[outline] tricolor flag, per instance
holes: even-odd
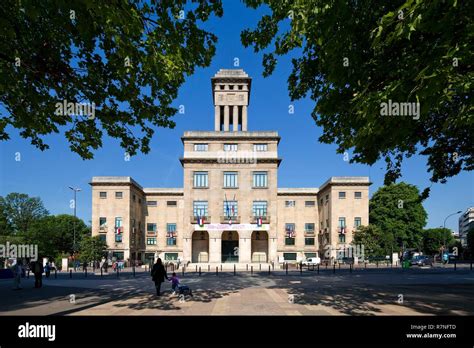
[[[345,231],[345,227],[340,227],[340,232],[341,234],[345,234],[346,232]]]
[[[198,219],[198,223],[200,227],[203,227],[204,225],[204,217],[199,216]]]
[[[262,225],[263,220],[262,217],[257,217],[257,223],[258,227],[261,227]]]
[[[116,229],[116,233],[119,234],[123,233],[122,232],[122,227],[117,227]]]

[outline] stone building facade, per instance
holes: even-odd
[[[354,230],[360,225],[368,225],[369,177],[332,177],[319,188],[279,188],[277,184],[279,166],[282,159],[278,157],[279,135],[273,131],[248,131],[248,109],[252,79],[242,70],[220,70],[211,80],[214,105],[214,131],[186,131],[182,138],[184,153],[180,159],[184,172],[183,188],[143,188],[130,177],[92,177],[92,233],[106,241],[111,257],[149,262],[159,257],[167,261],[179,259],[184,262],[213,264],[228,263],[242,264],[280,262],[298,262],[307,257],[340,258],[351,243]]]

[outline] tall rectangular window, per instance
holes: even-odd
[[[346,227],[346,222],[345,217],[339,217],[338,227],[339,226],[341,228]]]
[[[362,197],[362,192],[354,192],[354,198],[357,199],[361,199]]]
[[[122,234],[115,234],[115,242],[120,243],[122,242]]]
[[[229,217],[237,216],[238,214],[238,206],[237,201],[224,201],[223,207],[224,209],[224,216]]]
[[[285,245],[295,245],[295,234],[294,236],[295,230],[295,224],[293,223],[286,223],[285,226]]]
[[[208,186],[208,172],[194,172],[194,188],[207,188]]]
[[[200,143],[202,144],[194,144],[194,151],[208,151],[208,144],[206,144]]]
[[[203,216],[207,217],[208,215],[208,201],[194,201],[193,204],[193,213],[195,217],[203,217]]]
[[[339,234],[339,243],[345,243],[345,240],[346,242],[345,234]]]
[[[224,188],[237,188],[238,186],[238,176],[237,172],[224,172]]]
[[[266,172],[253,172],[253,187],[256,188],[267,188],[268,186],[268,173]]]
[[[315,225],[314,223],[305,223],[305,232],[310,233],[314,233]]]
[[[256,217],[263,217],[267,216],[267,201],[254,201],[253,204],[253,216]]]
[[[100,217],[99,219],[99,223],[100,227],[106,227],[107,223],[107,221],[106,217]]]
[[[168,223],[167,226],[167,245],[173,246],[171,245],[176,245],[176,224],[174,223]]]
[[[122,218],[120,217],[116,217],[115,220],[115,232],[116,234],[120,234],[124,232],[123,231]]]
[[[238,145],[236,144],[224,144],[224,151],[237,151],[238,149]]]
[[[354,220],[354,227],[357,228],[360,226],[361,226],[361,217],[355,217]]]
[[[257,152],[264,152],[268,151],[268,145],[266,144],[254,144],[254,151]]]

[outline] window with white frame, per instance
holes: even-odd
[[[268,144],[254,144],[253,147],[255,152],[264,152],[268,151]]]
[[[236,172],[224,172],[224,188],[237,188],[238,186],[238,173]]]
[[[263,172],[253,172],[253,187],[256,188],[267,188],[268,186],[268,174],[269,173],[261,171]]]
[[[207,144],[201,143],[197,144],[194,144],[194,151],[208,151],[208,144],[206,143]]]
[[[224,211],[224,216],[227,217],[233,217],[238,215],[238,205],[237,201],[231,200],[233,201],[224,201],[223,205]]]
[[[193,204],[193,213],[195,217],[199,217],[208,216],[208,201],[194,201]]]
[[[207,188],[208,186],[208,172],[194,172],[194,188]]]
[[[256,217],[263,217],[267,216],[267,201],[254,201],[253,204],[253,216]]]
[[[229,151],[233,152],[238,151],[238,144],[224,144],[224,148],[223,148],[225,152]]]

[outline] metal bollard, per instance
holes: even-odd
[[[72,268],[70,271],[70,278],[72,278]]]
[[[454,271],[456,271],[457,267],[457,263],[455,259],[454,261]]]
[[[253,266],[251,266],[251,275],[253,275]]]
[[[85,270],[85,278],[87,278],[87,267]]]
[[[222,266],[223,268],[222,263],[220,267],[221,269],[221,273],[223,270]]]
[[[328,263],[327,261],[325,267],[326,265],[326,270],[328,267]]]
[[[338,264],[338,268],[340,269],[341,268],[341,264],[339,262]]]
[[[182,269],[182,277],[184,277],[185,271],[185,266],[183,266]]]
[[[288,275],[288,263],[284,264],[286,265],[286,275]]]
[[[57,279],[57,270],[55,267],[55,279]]]
[[[272,261],[272,269],[274,272],[274,261]]]
[[[379,261],[376,261],[376,266],[378,269],[379,265]]]
[[[268,273],[270,276],[271,272],[271,267],[269,264],[268,269]]]
[[[248,271],[248,264],[246,264],[246,271]]]
[[[196,274],[198,270],[198,266],[196,264]]]
[[[216,276],[218,276],[218,266],[216,266]]]
[[[135,268],[133,265],[132,269],[133,273],[133,277],[135,277]]]
[[[236,266],[234,263],[234,277],[236,274]]]
[[[333,267],[333,274],[335,274],[336,268],[336,264],[334,264]]]
[[[317,266],[317,273],[319,276],[320,267],[319,263]]]
[[[210,270],[210,265],[208,263],[208,273]]]
[[[201,267],[199,267],[199,276],[201,276]]]
[[[259,264],[259,269],[261,272],[261,264]]]
[[[367,266],[367,262],[364,262],[364,267],[366,270]]]

